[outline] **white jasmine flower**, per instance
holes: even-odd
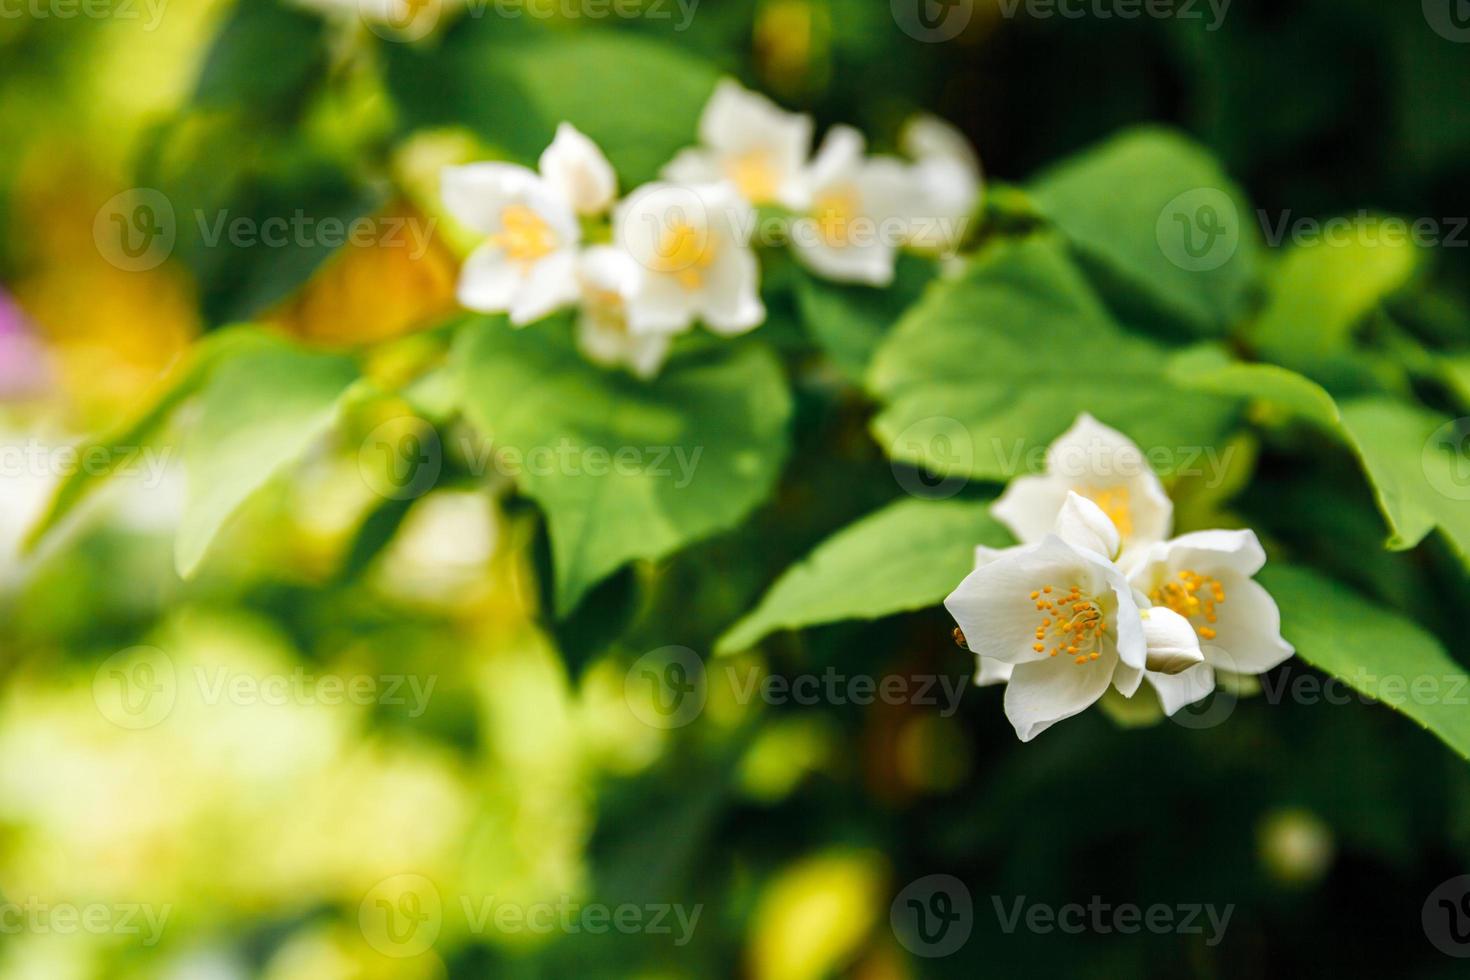
[[[444,170],[442,190],[445,205],[458,222],[488,237],[466,260],[461,270],[457,298],[466,307],[488,313],[508,312],[512,323],[521,327],[577,300],[576,255],[582,231],[568,202],[535,173],[521,166],[501,163],[478,163]]]
[[[912,247],[930,251],[951,252],[959,246],[981,198],[983,190],[983,177],[980,160],[964,136],[952,125],[932,115],[918,115],[907,123],[900,137],[902,150],[914,160],[913,178],[921,197],[919,212],[922,218],[909,242]]]
[[[944,602],[962,630],[969,648],[981,657],[981,682],[986,681],[987,661],[996,662],[989,669],[992,681],[1009,671],[1004,707],[1021,740],[1028,741],[1056,722],[1080,713],[1098,700],[1111,685],[1130,698],[1138,688],[1147,660],[1147,646],[1142,619],[1131,587],[1113,561],[1051,533],[1039,543],[981,554],[982,564],[968,576]],[[1088,526],[1090,517],[1072,522],[1073,527]],[[1078,497],[1073,506],[1094,506]]]
[[[718,334],[735,335],[757,327],[766,316],[759,294],[759,268],[747,239],[755,213],[731,184],[679,185],[652,182],[621,203],[614,214],[614,241],[641,265],[640,288],[625,303],[629,328],[636,334],[679,332],[699,319]]]
[[[605,365],[626,365],[636,376],[647,379],[656,375],[667,356],[672,337],[669,333],[636,333],[630,330],[627,317],[627,301],[637,293],[641,282],[641,269],[630,255],[613,246],[595,246],[583,251],[579,265],[582,298],[578,327],[578,345],[589,359]]]
[[[676,183],[699,184],[729,181],[748,202],[755,205],[778,204],[795,209],[804,206],[802,171],[810,151],[813,127],[810,116],[786,112],[764,96],[748,91],[731,79],[720,81],[700,117],[699,128],[700,147],[684,150],[663,169],[663,178]]]
[[[578,215],[594,215],[604,213],[612,203],[617,193],[616,175],[610,163],[595,143],[570,124],[563,122],[558,127],[555,138],[539,159],[539,169],[543,179],[569,203]]]
[[[1133,597],[1144,641],[1146,676],[1169,678],[1203,663],[1204,658],[1195,634],[1187,620],[1169,608],[1147,608],[1147,600],[1134,590]],[[1115,568],[1112,558],[1117,554],[1119,538],[1115,527],[1095,503],[1075,493],[1069,493],[1055,524],[1054,535],[1076,549]],[[982,686],[1011,681],[1013,663],[988,657],[976,650],[979,660],[974,684]],[[977,570],[1027,546],[999,549],[981,546],[976,549]],[[1138,684],[1131,672],[1125,671],[1121,675],[1125,683],[1114,685],[1126,696],[1131,696]]]
[[[1265,563],[1265,554],[1255,534],[1248,530],[1212,530],[1192,533],[1153,545],[1143,554],[1129,576],[1131,584],[1155,606],[1169,609],[1185,619],[1197,635],[1205,663],[1171,676],[1146,675],[1169,714],[1204,697],[1229,675],[1257,675],[1273,668],[1292,656],[1295,649],[1280,636],[1280,614],[1274,599],[1252,578]]]
[[[576,301],[581,292],[577,274],[577,248],[582,235],[577,213],[593,213],[608,206],[616,190],[610,166],[594,143],[565,123],[540,159],[541,174],[515,164],[479,163],[444,169],[441,192],[448,211],[464,226],[488,236],[462,266],[458,291],[460,303],[469,308],[490,313],[507,312],[515,326],[528,324]]]
[[[829,132],[807,174],[809,204],[805,217],[794,223],[790,232],[797,259],[818,275],[835,280],[881,286],[892,284],[898,248],[920,222],[914,213],[918,200],[911,170],[896,158],[865,158],[865,139],[856,129],[838,125]]]
[[[1074,492],[1096,503],[1116,527],[1121,539],[1121,560],[1127,565],[1145,548],[1168,537],[1172,527],[1172,504],[1141,450],[1125,436],[1084,413],[1047,449],[1045,474],[1020,476],[1012,481],[990,512],[1023,543],[1033,543],[1051,532],[1068,494]]]

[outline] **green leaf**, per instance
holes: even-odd
[[[1470,687],[1464,668],[1450,657],[1437,639],[1419,626],[1344,586],[1307,569],[1271,564],[1259,574],[1260,581],[1277,601],[1282,617],[1282,633],[1304,661],[1339,678],[1358,691],[1382,701],[1421,724],[1462,756],[1470,759],[1470,714],[1464,706]]]
[[[1373,375],[1373,367],[1354,356],[1352,337],[1354,328],[1388,296],[1406,284],[1418,268],[1423,256],[1407,237],[1384,234],[1381,218],[1336,219],[1347,224],[1312,244],[1299,244],[1289,250],[1269,275],[1267,305],[1246,333],[1246,340],[1264,357],[1339,387],[1364,385],[1364,377]]]
[[[180,574],[187,577],[197,569],[212,540],[237,508],[278,470],[297,459],[335,420],[339,398],[359,376],[354,360],[343,356],[313,352],[278,342],[243,351],[217,367],[201,392],[199,419],[184,448],[183,459],[187,481],[187,496],[175,546],[175,562]]]
[[[1293,371],[1271,364],[1237,362],[1216,347],[1198,347],[1179,352],[1170,360],[1167,375],[1171,382],[1181,388],[1240,398],[1268,406],[1275,412],[1290,417],[1299,417],[1335,430],[1341,420],[1336,402],[1321,386]]]
[[[230,328],[209,334],[167,372],[144,409],[116,428],[77,447],[78,458],[106,460],[106,466],[77,467],[57,486],[47,510],[27,536],[26,547],[31,548],[60,524],[111,477],[116,467],[142,449],[155,447],[175,409],[198,391],[219,363],[242,350],[267,342],[258,332],[247,328]]]
[[[951,500],[937,501],[907,497],[843,529],[820,544],[805,560],[783,573],[755,609],[719,638],[716,653],[732,653],[747,649],[771,632],[852,619],[867,620],[938,604],[974,567],[976,544],[1000,547],[1012,543],[1007,532],[989,516],[990,501]]]
[[[1425,410],[1382,397],[1368,397],[1342,404],[1343,424],[1359,454],[1391,533],[1388,546],[1398,551],[1414,547],[1435,527],[1442,529],[1461,556],[1470,556],[1470,435],[1463,420],[1457,422]]]
[[[324,26],[321,19],[303,10],[290,8],[276,0],[239,0],[215,37],[203,61],[192,101],[197,105],[212,108],[237,107],[256,116],[289,111],[299,106],[317,78],[324,75],[327,61]]]
[[[389,45],[388,78],[406,121],[414,127],[465,125],[522,162],[534,164],[562,121],[570,122],[598,143],[618,171],[624,190],[654,178],[678,150],[695,142],[698,118],[720,75],[710,64],[676,47],[626,32],[594,31],[544,33],[507,40],[492,30],[469,27],[454,32],[440,48],[419,50],[406,45]]]
[[[735,526],[771,492],[787,452],[792,399],[778,361],[765,347],[754,343],[717,343],[695,354],[673,359],[653,383],[592,365],[574,348],[564,319],[521,330],[509,329],[502,318],[471,318],[464,325],[455,352],[468,417],[492,439],[499,453],[514,452],[520,488],[542,506],[548,518],[555,574],[558,615],[567,615],[590,587],[633,558],[658,559],[691,542]]]
[[[1028,187],[1034,199],[1089,263],[1151,298],[1161,309],[1199,334],[1220,335],[1245,311],[1257,275],[1258,247],[1248,202],[1207,151],[1177,133],[1155,128],[1140,128],[1125,132],[1041,174]]]
[[[894,285],[882,288],[834,283],[803,273],[797,279],[797,297],[802,320],[839,369],[852,380],[860,383],[866,373],[873,352],[889,330],[918,298],[937,271],[934,262],[915,256],[900,256]]]
[[[892,457],[941,475],[1006,480],[1036,462],[1034,450],[1046,446],[1084,411],[1127,433],[1146,450],[1157,449],[1169,455],[1216,444],[1237,413],[1235,400],[1181,389],[1167,380],[1167,353],[1158,345],[1125,332],[1109,315],[1057,240],[1041,237],[996,243],[958,277],[935,284],[878,348],[870,373],[869,388],[886,405],[873,424],[875,435]]]

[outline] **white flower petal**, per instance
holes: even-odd
[[[524,283],[524,278],[519,267],[506,259],[504,253],[496,246],[487,244],[475,249],[462,265],[457,288],[457,297],[460,304],[469,309],[489,313],[508,312]]]
[[[894,247],[875,241],[860,245],[852,244],[836,247],[820,241],[813,241],[809,234],[794,242],[797,246],[793,253],[800,262],[818,276],[835,281],[881,287],[890,286],[894,278],[897,251]]]
[[[1188,620],[1167,607],[1158,606],[1141,610],[1140,614],[1147,648],[1146,664],[1149,671],[1172,675],[1180,673],[1205,661],[1197,635]]]
[[[1019,664],[1014,667],[1004,698],[1005,711],[1021,741],[1027,742],[1055,723],[1078,714],[1099,700],[1111,682],[1118,659],[1106,653],[1100,660],[1078,665],[1068,658],[1050,658],[1040,661]]]
[[[559,125],[555,138],[539,158],[539,169],[547,184],[566,199],[576,213],[587,215],[602,213],[616,197],[617,181],[612,166],[596,144],[570,124],[564,122]]]
[[[715,183],[723,179],[724,174],[717,155],[712,151],[701,148],[688,148],[681,151],[667,164],[660,170],[660,175],[664,180],[681,184],[692,184]]]
[[[701,117],[699,125],[700,142],[717,152],[723,178],[733,181],[751,203],[762,204],[777,202],[791,208],[800,208],[803,198],[802,170],[811,147],[812,121],[809,116],[787,112],[765,97],[747,90],[731,79],[723,79],[717,86]]]
[[[1215,689],[1215,675],[1212,667],[1207,664],[1200,664],[1173,675],[1146,671],[1145,677],[1157,694],[1166,715],[1172,715],[1185,706],[1200,701]]]
[[[1056,519],[1055,534],[1074,547],[1089,551],[1110,561],[1116,558],[1121,545],[1117,529],[1107,515],[1091,500],[1069,491],[1067,497]]]
[[[1167,537],[1172,527],[1172,503],[1141,450],[1124,435],[1083,413],[1065,433],[1052,443],[1047,452],[1047,475],[1065,480],[1071,489],[1097,502],[1117,525],[1126,550],[1141,548]]]
[[[1265,588],[1253,580],[1223,572],[1219,577],[1226,591],[1227,600],[1217,605],[1216,638],[1203,644],[1206,660],[1234,673],[1261,674],[1275,667],[1294,655],[1294,648],[1280,636],[1280,609]]]
[[[1027,475],[1014,478],[991,507],[989,513],[1023,543],[1038,542],[1053,530],[1059,513],[1070,491],[1070,486],[1065,480],[1047,475]]]
[[[1008,682],[1012,675],[1013,665],[1005,662],[983,657],[977,657],[977,670],[974,680],[974,686],[989,686]]]
[[[858,179],[863,163],[866,142],[861,132],[852,127],[838,124],[829,130],[805,175],[809,186],[815,193],[841,183]]]
[[[511,324],[520,326],[533,322],[577,301],[581,294],[581,286],[577,277],[577,257],[574,251],[567,249],[550,255],[531,266],[521,288],[516,295],[510,313]]]
[[[1248,578],[1255,575],[1265,565],[1266,555],[1255,533],[1247,529],[1237,530],[1212,530],[1193,532],[1171,539],[1162,548],[1166,561],[1175,568],[1199,566],[1221,571],[1230,571]],[[1156,547],[1149,552],[1151,556],[1162,549]]]
[[[706,273],[699,303],[700,312],[705,323],[714,332],[728,336],[744,333],[764,323],[766,312],[759,295],[759,266],[754,254],[748,248],[741,248],[731,243],[730,247],[722,250]]]
[[[523,200],[540,182],[538,176],[528,168],[506,163],[486,162],[446,168],[441,172],[441,195],[446,209],[455,220],[467,228],[487,235],[497,233],[502,229],[501,214],[506,205]]]
[[[1031,593],[1051,588],[1058,599],[1074,584],[1093,596],[1121,584],[1127,592],[1127,583],[1099,563],[1072,548],[1054,536],[1039,543],[1009,550],[1004,556],[971,572],[945,600],[945,605],[965,635],[968,647],[979,655],[1013,663],[1048,659],[1048,653],[1035,651],[1035,631],[1044,617]],[[1136,620],[1136,609],[1129,593],[1118,605]],[[1137,628],[1136,660],[1141,667],[1143,660],[1141,628]]]
[[[969,141],[955,126],[936,116],[928,114],[919,114],[910,118],[903,128],[900,137],[900,146],[904,153],[921,162],[935,160],[953,163],[973,173],[978,180],[981,171],[980,161]]]

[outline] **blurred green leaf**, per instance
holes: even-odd
[[[590,364],[572,344],[565,320],[514,331],[500,317],[467,320],[455,352],[468,417],[488,435],[499,451],[514,450],[526,463],[519,475],[519,487],[546,510],[551,536],[558,616],[571,612],[588,589],[630,559],[658,559],[691,542],[735,525],[770,493],[787,454],[792,399],[777,359],[760,344],[722,345],[671,361],[657,380],[646,382]]]
[[[358,377],[356,363],[349,357],[308,351],[280,342],[245,350],[218,366],[201,391],[200,416],[184,447],[183,459],[188,485],[186,501],[175,546],[175,561],[180,574],[188,578],[196,569],[219,530],[242,503],[280,469],[298,458],[335,420],[339,398]]]
[[[1001,480],[1016,476],[1033,449],[1047,445],[1085,411],[1128,434],[1146,448],[1211,446],[1224,435],[1237,410],[1233,400],[1180,389],[1167,380],[1167,352],[1154,343],[1126,333],[1108,314],[1057,240],[1039,237],[1017,242],[1000,242],[978,256],[961,276],[936,284],[886,338],[874,357],[868,386],[885,405],[872,426],[891,457],[942,475]]]
[[[1206,392],[1223,396],[1233,396],[1268,405],[1277,412],[1306,419],[1335,430],[1340,420],[1338,408],[1332,397],[1316,383],[1293,371],[1271,364],[1241,362],[1233,360],[1219,348],[1205,346],[1182,351],[1170,359],[1167,375],[1172,383],[1181,388]]]
[[[807,558],[781,575],[756,608],[727,631],[717,643],[716,653],[732,653],[748,649],[771,632],[852,619],[876,619],[899,612],[933,606],[940,602],[973,568],[977,543],[999,548],[1011,543],[1008,533],[989,516],[990,501],[953,500],[941,501],[908,498],[896,502],[842,530],[820,544]]]
[[[1282,614],[1282,633],[1303,660],[1347,682],[1352,688],[1387,704],[1418,722],[1465,758],[1470,759],[1470,713],[1463,707],[1470,694],[1470,679],[1433,636],[1409,620],[1338,583],[1306,569],[1270,564],[1259,574],[1260,581],[1276,600]]]
[[[1388,545],[1397,551],[1415,547],[1433,528],[1440,527],[1461,556],[1470,556],[1470,433],[1464,420],[1453,421],[1432,412],[1380,396],[1349,401],[1342,405],[1343,424],[1361,458],[1391,532]]]
[[[407,45],[389,46],[388,78],[407,125],[417,128],[445,125],[468,126],[487,141],[528,164],[535,162],[561,122],[570,122],[600,145],[618,172],[624,190],[654,178],[679,149],[696,142],[698,118],[720,75],[712,66],[674,46],[624,32],[587,31],[522,35],[510,44],[479,24],[465,23],[438,48],[412,49]]]
[[[327,61],[324,26],[320,18],[303,9],[290,8],[277,0],[238,0],[205,54],[193,97],[196,105],[212,108],[236,107],[253,116],[292,115],[311,90],[314,76],[323,75]]]
[[[1027,188],[1043,211],[1077,248],[1083,259],[1151,297],[1167,313],[1198,334],[1220,335],[1245,311],[1257,275],[1258,247],[1248,201],[1206,150],[1175,132],[1154,128],[1130,129],[1040,174]]]
[[[883,289],[830,282],[805,274],[799,274],[796,293],[802,320],[840,370],[856,383],[862,382],[873,352],[889,330],[918,298],[937,271],[934,261],[904,254],[899,260],[894,285]]]
[[[1246,339],[1263,357],[1309,375],[1332,387],[1362,385],[1361,376],[1372,371],[1373,366],[1353,357],[1353,330],[1388,296],[1405,285],[1419,268],[1422,253],[1407,238],[1383,234],[1381,219],[1337,219],[1348,223],[1335,240],[1327,237],[1291,247],[1268,276],[1268,301],[1259,318],[1246,330]]]
[[[115,429],[77,447],[79,459],[92,457],[108,461],[104,467],[88,466],[75,468],[59,484],[44,515],[28,534],[27,547],[33,547],[60,524],[113,475],[115,463],[119,464],[144,447],[155,447],[174,410],[197,392],[220,362],[243,350],[270,342],[252,328],[228,328],[206,336],[169,370],[142,411]]]

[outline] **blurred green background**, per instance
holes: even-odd
[[[798,389],[796,448],[837,445],[840,467],[788,473],[776,501],[740,531],[605,582],[569,621],[549,625],[540,614],[547,542],[532,508],[512,495],[487,496],[461,458],[426,498],[387,509],[364,482],[356,449],[372,418],[251,504],[197,580],[179,582],[170,559],[177,476],[121,481],[63,540],[24,560],[17,545],[53,481],[25,466],[0,478],[0,894],[45,925],[0,929],[0,977],[324,980],[390,977],[1000,977],[1463,976],[1464,967],[1428,943],[1419,918],[1427,895],[1470,863],[1470,771],[1402,717],[1372,705],[1242,699],[1223,726],[1121,730],[1095,711],[1019,747],[991,689],[967,690],[952,716],[919,705],[767,705],[740,692],[764,672],[937,675],[961,684],[973,669],[941,610],[787,636],[709,672],[709,703],[690,725],[648,725],[629,677],[641,655],[673,644],[704,652],[771,579],[823,536],[889,498],[870,496],[889,466],[860,436],[862,408],[817,382]],[[381,39],[355,17],[255,0],[101,4],[95,16],[57,1],[3,6],[0,30],[0,319],[18,324],[0,347],[0,442],[8,454],[60,445],[136,409],[165,369],[202,335],[238,318],[264,318],[315,344],[377,346],[374,367],[388,377],[428,357],[453,298],[454,256],[443,242],[417,263],[377,250],[207,248],[183,221],[171,260],[146,271],[121,269],[97,248],[93,222],[118,192],[160,187],[177,206],[243,214],[419,215],[433,209],[425,175],[464,157],[484,119],[532,118],[560,100],[606,103],[610,131],[622,100],[651,99],[689,63],[731,75],[826,124],[850,121],[885,148],[912,111],[931,110],[967,132],[994,182],[1010,183],[1133,122],[1173,123],[1212,149],[1272,222],[1372,210],[1445,221],[1469,214],[1470,48],[1433,30],[1419,4],[1360,0],[1236,1],[1218,23],[1205,3],[1194,18],[1038,17],[979,0],[954,38],[927,44],[902,30],[895,6],[876,0],[703,0],[680,31],[680,8],[601,20],[563,1],[519,17],[446,11],[435,33],[413,44]],[[997,910],[1026,902],[1232,906],[1225,935],[1006,932]],[[969,941],[945,957],[918,955],[889,922],[895,895],[935,873],[959,877],[974,902]],[[496,927],[476,918],[489,904],[518,908],[672,906],[701,912],[687,938],[669,911],[670,933]],[[578,38],[637,33],[674,59],[612,91],[577,89]],[[1470,279],[1470,233],[1434,253],[1443,321],[1460,330]],[[1366,491],[1345,490],[1315,528],[1344,547],[1383,536]],[[1312,501],[1269,498],[1272,467],[1241,506],[1267,531],[1282,520],[1313,524]],[[405,945],[381,911],[418,912],[437,895],[432,948]],[[56,908],[135,910],[141,928],[63,929]],[[167,707],[141,717],[119,702],[118,674],[159,684]],[[284,693],[220,694],[236,679],[277,678]],[[320,685],[331,676],[363,681],[367,695],[330,697]],[[524,144],[497,148],[521,156],[547,135],[528,123]],[[1414,603],[1415,580],[1373,583]],[[638,160],[638,133],[626,133],[622,160]]]

